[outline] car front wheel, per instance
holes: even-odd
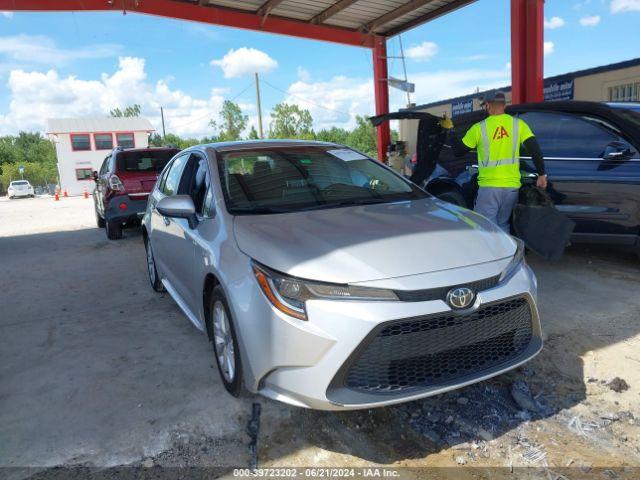
[[[105,228],[105,219],[101,216],[100,215],[94,200],[94,209],[97,227],[100,228]]]
[[[149,279],[153,289],[157,292],[161,292],[164,291],[164,287],[160,279],[158,274],[152,249],[150,243],[149,239],[145,237],[145,246],[147,262],[147,266]]]
[[[213,341],[213,347],[214,355],[222,381],[227,391],[234,396],[240,396],[242,389],[242,369],[237,339],[233,322],[224,292],[220,286],[216,286],[210,296],[209,311]]]

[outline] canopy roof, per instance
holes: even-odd
[[[218,6],[238,10],[249,11],[261,16],[271,16],[302,21],[314,24],[323,24],[387,36],[394,35],[470,3],[475,0],[239,0],[201,0],[200,4],[206,6]]]
[[[476,0],[0,0],[0,11],[119,11],[136,12],[234,27],[372,48],[375,36],[390,37],[471,3]]]

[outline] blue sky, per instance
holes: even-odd
[[[264,113],[281,100],[298,103],[311,111],[317,127],[352,126],[356,114],[373,114],[371,55],[370,50],[313,41],[134,14],[108,13],[0,14],[0,136],[21,129],[44,130],[46,117],[106,114],[110,108],[139,102],[145,115],[159,128],[158,106],[164,105],[170,132],[196,136],[213,133],[207,125],[224,99],[235,99],[255,123],[256,115],[251,70],[261,70]],[[403,34],[402,39],[406,51],[409,80],[417,83],[413,102],[422,103],[509,83],[510,40],[508,0],[479,0],[474,4]],[[638,57],[640,38],[640,0],[547,0],[545,7],[546,27],[545,75],[553,75]],[[406,101],[400,92],[391,92],[392,108],[399,108]],[[400,60],[390,60],[390,75],[402,76]],[[389,40],[389,55],[399,55],[398,38]]]

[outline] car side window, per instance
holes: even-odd
[[[165,195],[170,196],[174,195],[178,193],[178,187],[184,165],[189,157],[189,154],[185,154],[175,159],[170,166],[165,177],[164,182],[161,186],[161,190]]]
[[[181,177],[178,188],[178,194],[188,195],[192,198],[195,208],[197,214],[203,216],[204,212],[205,198],[209,189],[210,183],[210,175],[206,159],[201,154],[193,152],[189,157]]]
[[[520,116],[531,128],[538,141],[544,157],[569,158],[602,158],[609,144],[613,142],[626,142],[609,127],[605,124],[587,116],[550,112],[526,112]]]
[[[109,161],[111,157],[111,154],[104,159],[99,171],[99,175],[101,176],[107,173],[109,164]]]
[[[167,175],[170,170],[172,165],[172,161],[169,161],[167,165],[163,169],[157,181],[157,189],[158,191],[162,191],[164,187],[165,182]]]

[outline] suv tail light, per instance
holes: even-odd
[[[109,186],[111,190],[116,191],[124,191],[125,189],[123,184],[117,175],[111,175],[109,178]]]

